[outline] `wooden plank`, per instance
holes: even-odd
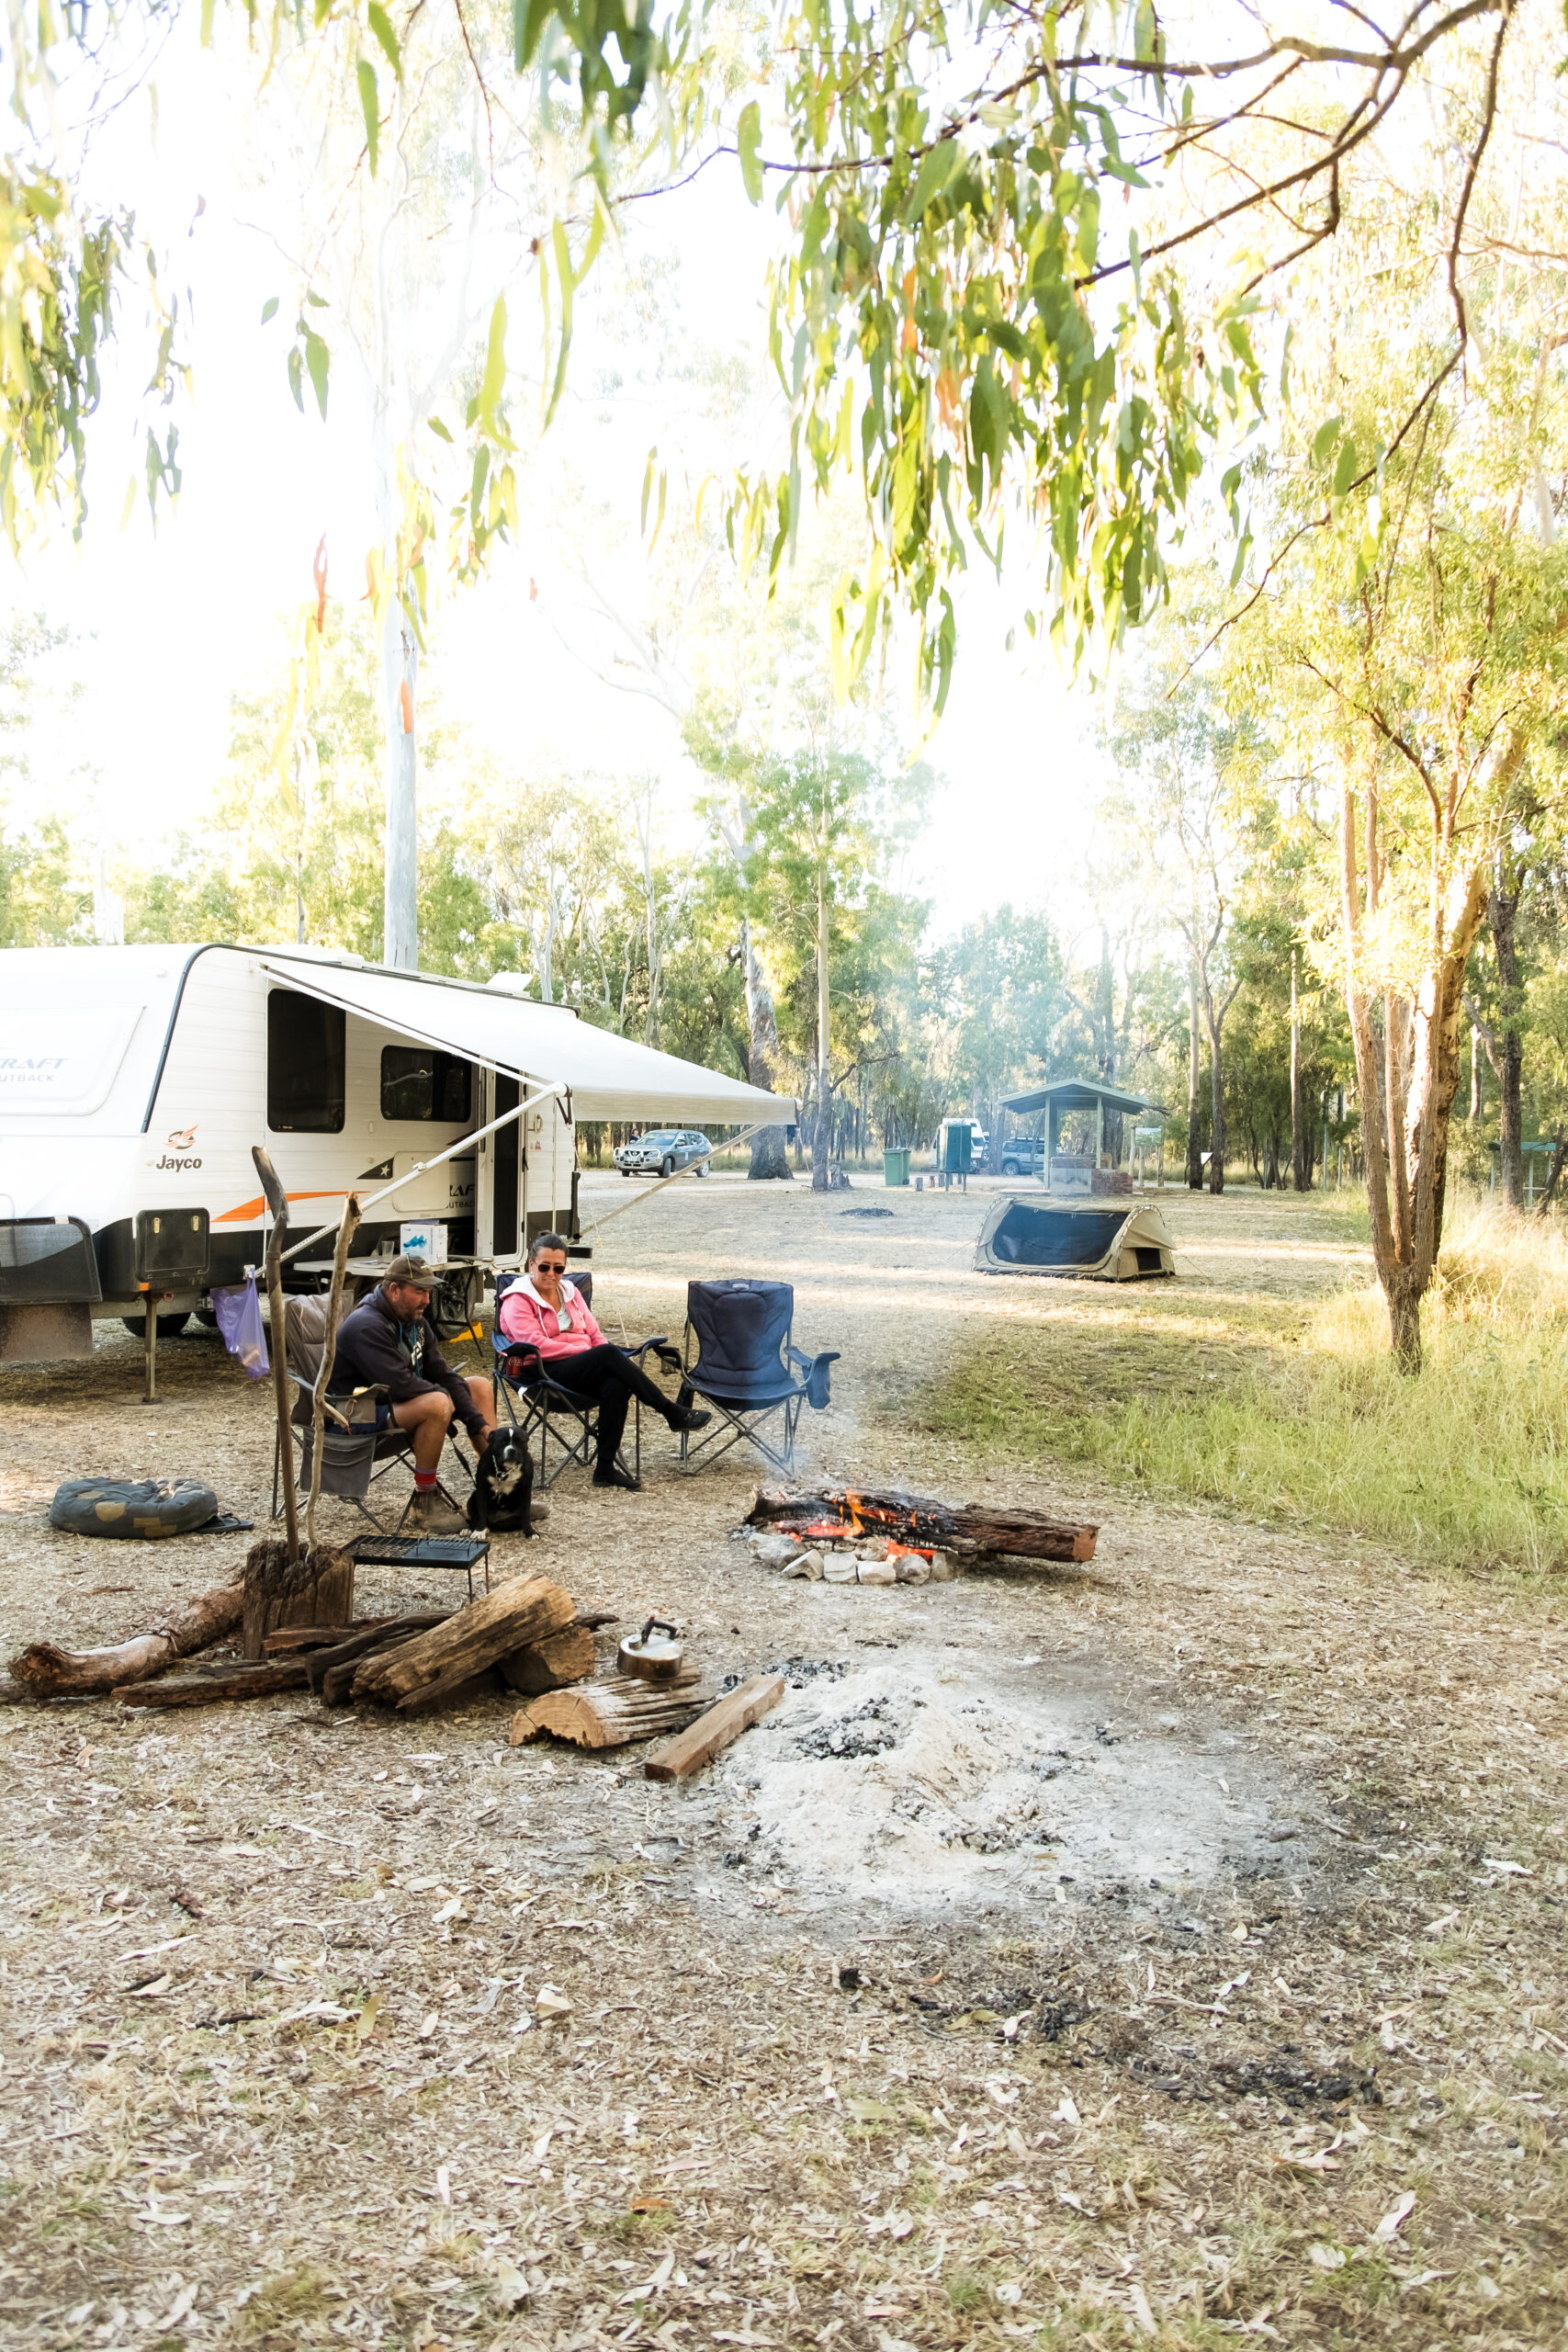
[[[294,1625],[276,1628],[264,1636],[263,1648],[265,1657],[303,1649],[334,1646],[357,1634],[369,1632],[390,1621],[380,1618],[365,1618],[349,1624],[334,1625]]]
[[[786,1689],[784,1676],[776,1675],[752,1679],[724,1697],[645,1764],[646,1776],[652,1781],[671,1781],[685,1777],[716,1757],[778,1705]]]

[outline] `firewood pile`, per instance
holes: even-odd
[[[873,1492],[846,1487],[825,1487],[801,1492],[765,1488],[757,1494],[743,1526],[751,1530],[750,1549],[760,1565],[805,1579],[878,1585],[948,1580],[976,1557],[1081,1563],[1093,1558],[1099,1526],[1055,1521],[1036,1512],[1006,1510],[987,1505],[953,1505],[901,1491]]]
[[[566,1589],[542,1575],[513,1577],[457,1608],[331,1622],[323,1603],[352,1593],[352,1567],[318,1558],[319,1574],[291,1577],[281,1598],[274,1544],[254,1546],[248,1581],[220,1587],[187,1604],[166,1623],[108,1648],[73,1653],[49,1644],[32,1645],[11,1662],[18,1690],[38,1701],[105,1694],[138,1709],[189,1708],[299,1690],[330,1707],[359,1704],[416,1717],[491,1694],[522,1698],[509,1727],[512,1746],[548,1733],[591,1751],[676,1735],[646,1766],[651,1780],[679,1780],[718,1753],[783,1697],[784,1678],[773,1675],[721,1691],[684,1659],[662,1680],[621,1672],[594,1679],[597,1630],[616,1622],[609,1611],[580,1608]],[[198,1657],[243,1629],[257,1655],[242,1658]],[[256,1597],[258,1579],[269,1594],[265,1611]]]

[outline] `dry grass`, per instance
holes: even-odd
[[[1564,1623],[1541,1599],[1427,1582],[1397,1557],[1253,1527],[1055,1463],[990,1456],[891,1418],[888,1399],[970,1331],[1000,1344],[1032,1324],[1117,1355],[1189,1332],[1219,1352],[1312,1317],[1354,1242],[1286,1204],[1173,1204],[1193,1276],[1162,1295],[1030,1297],[964,1272],[979,1204],[942,1204],[862,1229],[808,1198],[759,1203],[714,1182],[673,1213],[619,1224],[614,1286],[633,1324],[668,1319],[692,1261],[774,1267],[797,1280],[807,1344],[846,1344],[843,1409],[821,1425],[846,1467],[1099,1518],[1100,1562],[1078,1577],[991,1575],[918,1593],[781,1586],[728,1543],[744,1475],[677,1487],[661,1462],[638,1499],[567,1489],[529,1562],[624,1612],[666,1600],[718,1669],[934,1645],[980,1690],[1008,1671],[1102,1678],[1107,1723],[1172,1724],[1195,1762],[1224,1747],[1292,1791],[1298,1834],[1175,1901],[1108,1874],[963,1917],[908,1901],[812,1914],[787,1886],[725,1863],[745,1835],[740,1782],[652,1790],[629,1760],[502,1747],[500,1706],[420,1724],[327,1717],[291,1698],[153,1722],[101,1704],[3,1714],[3,2256],[6,2341],[25,2352],[484,2346],[496,2352],[705,2352],[707,2346],[1161,2346],[1213,2352],[1225,2340],[1507,2351],[1560,2335],[1568,2304],[1562,2234],[1568,2018],[1562,1977]],[[267,1465],[263,1408],[192,1341],[170,1351],[171,1415],[148,1439],[129,1346],[101,1357],[91,1410],[55,1411],[7,1379],[8,1483],[0,1534],[9,1634],[109,1637],[220,1565],[207,1546],[129,1552],[46,1535],[39,1503],[56,1476],[179,1442],[182,1467],[221,1459],[228,1502],[261,1501]],[[574,2003],[564,2025],[526,2024],[546,1982]]]
[[[1550,1577],[1568,1566],[1568,1244],[1562,1228],[1472,1206],[1454,1216],[1438,1284],[1424,1311],[1425,1370],[1414,1382],[1393,1369],[1382,1293],[1363,1282],[1300,1312],[1261,1300],[1212,1339],[1181,1328],[1147,1333],[1135,1350],[1027,1328],[970,1350],[936,1393],[930,1414],[936,1428],[983,1434],[987,1444],[1022,1457],[1042,1449],[1283,1524],[1307,1523],[1392,1544],[1427,1566]]]

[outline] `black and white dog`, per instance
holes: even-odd
[[[467,1505],[468,1523],[472,1530],[500,1533],[519,1532],[530,1538],[535,1532],[532,1512],[533,1466],[530,1453],[522,1430],[502,1425],[492,1431],[478,1464],[475,1487]]]

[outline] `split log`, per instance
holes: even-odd
[[[479,1698],[506,1694],[507,1685],[496,1668],[486,1668],[473,1673],[459,1669],[434,1681],[426,1683],[398,1702],[398,1713],[406,1716],[428,1714],[445,1707],[457,1708]]]
[[[264,1636],[264,1654],[267,1657],[301,1650],[323,1648],[340,1644],[358,1634],[377,1632],[393,1620],[374,1617],[342,1625],[310,1625],[279,1627]]]
[[[321,1544],[290,1560],[286,1541],[267,1537],[249,1548],[244,1577],[243,1651],[248,1660],[261,1659],[266,1636],[277,1628],[298,1626],[336,1626],[352,1623],[355,1561],[351,1552]]]
[[[617,1677],[539,1695],[513,1717],[508,1744],[519,1746],[547,1731],[588,1749],[603,1749],[682,1729],[715,1700],[715,1691],[694,1675],[680,1683],[653,1683],[637,1677]]]
[[[129,1706],[168,1708],[205,1705],[231,1700],[244,1700],[307,1687],[307,1664],[302,1658],[285,1658],[260,1663],[209,1668],[187,1676],[172,1677],[117,1689],[110,1694]]]
[[[446,1622],[451,1611],[423,1611],[355,1629],[333,1646],[310,1652],[307,1663],[310,1686],[330,1706],[347,1703],[360,1663],[373,1657],[380,1658],[420,1634]]]
[[[570,1625],[576,1611],[571,1596],[547,1577],[525,1576],[510,1579],[462,1606],[443,1623],[400,1646],[390,1657],[374,1656],[362,1663],[353,1684],[353,1696],[394,1705],[426,1684],[477,1673],[520,1648],[536,1645]]]
[[[647,1779],[670,1782],[686,1777],[720,1753],[774,1708],[784,1697],[785,1683],[782,1674],[753,1679],[727,1694],[645,1764]]]
[[[1094,1557],[1099,1525],[1057,1521],[1036,1512],[1006,1510],[987,1505],[955,1505],[897,1490],[877,1492],[839,1487],[798,1493],[765,1489],[758,1494],[747,1517],[750,1524],[778,1526],[784,1532],[829,1535],[840,1541],[882,1534],[913,1548],[1005,1555],[1042,1560],[1081,1563]]]
[[[11,1671],[27,1695],[38,1700],[91,1695],[118,1690],[162,1671],[178,1658],[201,1650],[230,1634],[242,1620],[243,1587],[235,1584],[211,1589],[195,1598],[160,1624],[118,1645],[75,1653],[46,1642],[28,1646],[12,1661]]]
[[[513,1652],[499,1660],[500,1669],[511,1689],[523,1696],[534,1696],[585,1679],[592,1673],[597,1657],[592,1630],[580,1622],[537,1644]]]

